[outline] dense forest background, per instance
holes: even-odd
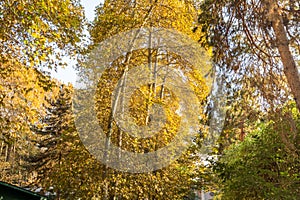
[[[55,199],[185,199],[195,199],[199,191],[213,191],[215,199],[300,199],[300,78],[299,74],[300,56],[300,2],[292,0],[154,0],[106,0],[97,6],[95,19],[90,23],[86,18],[79,0],[0,0],[0,175],[0,180],[41,193]],[[46,71],[66,66],[65,58],[73,59],[78,63],[76,69],[81,82],[90,83],[91,67],[88,63],[88,59],[95,48],[114,35],[135,29],[152,27],[163,28],[180,32],[188,37],[190,41],[201,46],[205,53],[203,59],[211,60],[209,74],[201,74],[201,66],[196,66],[175,53],[151,46],[151,35],[147,47],[131,51],[117,58],[99,77],[95,98],[98,121],[106,135],[107,148],[113,144],[127,151],[144,153],[156,151],[170,143],[177,133],[183,120],[177,112],[181,98],[164,84],[156,84],[156,67],[162,63],[179,71],[188,82],[201,108],[196,114],[199,118],[197,134],[190,147],[177,159],[168,166],[146,173],[132,173],[115,170],[98,161],[83,144],[77,129],[73,109],[74,95],[79,89],[70,84],[66,85],[52,78]],[[149,84],[139,87],[130,98],[129,112],[137,125],[144,126],[151,124],[151,105],[158,104],[164,108],[166,117],[164,126],[153,138],[136,139],[120,128],[114,119],[115,106],[110,100],[119,79],[129,80],[128,70],[146,63],[152,74]],[[201,150],[213,132],[219,136],[204,155]],[[215,81],[211,90],[207,76]],[[216,124],[219,128],[211,132]],[[120,39],[120,46],[125,43]],[[174,40],[174,46],[179,42]],[[126,108],[121,104],[121,110]]]

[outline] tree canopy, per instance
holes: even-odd
[[[145,200],[164,199],[201,199],[205,192],[214,192],[216,199],[299,199],[300,177],[300,113],[300,78],[299,73],[300,55],[300,3],[294,0],[205,0],[201,1],[185,0],[106,0],[95,8],[95,19],[90,24],[86,21],[80,0],[1,0],[0,6],[0,180],[29,189],[55,199],[140,199]],[[76,60],[79,84],[75,86],[55,80],[47,71],[57,69],[67,64],[66,59]],[[141,164],[139,157],[127,157],[133,155],[155,155]],[[154,154],[174,143],[176,148],[169,148],[166,154]],[[94,124],[101,126],[103,134],[93,131]],[[210,140],[214,140],[210,150],[202,151]],[[79,109],[79,105],[92,102],[92,106]],[[185,142],[189,144],[185,151],[180,151]],[[82,135],[82,128],[92,134]],[[161,167],[157,160],[167,164]],[[97,141],[104,141],[101,147]],[[89,119],[93,114],[95,121]],[[91,36],[86,44],[87,35]]]

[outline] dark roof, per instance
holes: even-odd
[[[1,198],[4,200],[48,200],[48,198],[44,196],[38,194],[22,188],[20,187],[15,186],[5,182],[0,181],[0,200]]]

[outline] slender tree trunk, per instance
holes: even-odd
[[[120,106],[121,104],[121,114],[123,119],[125,107],[124,102],[126,90],[127,76],[129,74],[125,73],[123,78],[124,80],[123,79],[123,84],[121,90],[122,96],[120,102],[121,100]],[[118,144],[121,149],[122,146],[123,132],[121,129],[118,137]],[[119,151],[118,154],[118,159],[120,160],[122,158],[121,151]]]
[[[4,142],[2,140],[1,144],[0,155],[0,159],[1,157],[3,152]]]
[[[10,161],[11,145],[8,144],[7,146],[6,144],[6,148],[5,161],[8,162]]]
[[[121,111],[121,120],[122,118],[123,120],[125,107],[124,102],[126,90],[127,76],[128,74],[126,73],[128,72],[124,73],[123,80],[122,79],[123,84],[121,86],[121,97],[120,101]],[[118,145],[120,149],[122,148],[123,132],[120,128],[118,138]],[[121,199],[121,195],[117,193],[117,190],[115,190],[113,198],[113,200]],[[121,149],[118,153],[118,160],[120,161],[122,158],[122,154]],[[115,188],[118,188],[119,184],[117,179],[115,183]]]
[[[271,23],[276,37],[275,42],[276,40],[277,47],[280,54],[281,60],[284,68],[284,72],[288,82],[290,88],[296,102],[297,107],[300,112],[300,79],[299,72],[298,70],[294,59],[289,48],[289,42],[285,28],[283,23],[283,19],[280,12],[280,9],[277,4],[277,1],[273,0],[267,0],[265,6],[270,9],[269,10],[268,15],[268,19]]]
[[[13,156],[15,162],[16,160],[16,146],[14,142],[13,147]]]
[[[122,90],[118,90],[118,92],[117,92],[114,105],[112,105],[112,110],[109,118],[108,133],[107,137],[106,138],[106,143],[104,155],[104,160],[107,160],[109,156],[109,154],[111,135],[113,131],[112,127],[113,125],[113,120],[116,109],[117,103],[119,99],[121,91]],[[128,66],[131,59],[132,54],[131,52],[137,37],[138,37],[140,33],[140,28],[136,33],[135,37],[133,40],[131,47],[129,48],[125,58],[124,64],[125,64],[124,74],[126,75],[128,70]],[[148,20],[151,15],[155,5],[156,2],[157,4],[157,0],[155,0],[155,1],[150,7],[146,15],[143,20],[143,22],[141,26],[142,29]],[[109,184],[107,182],[104,187],[104,194],[103,199],[106,200],[107,200],[109,196],[108,191]],[[105,165],[103,176],[104,182],[106,178],[107,179],[108,168]],[[124,84],[124,82],[120,83],[123,84]]]
[[[152,52],[153,54],[152,47],[152,28],[149,33],[148,40],[148,67],[150,72],[149,77],[149,89],[148,98],[146,103],[146,107],[147,115],[145,121],[145,125],[148,126],[149,122],[150,115],[150,111],[151,101],[153,97],[153,87],[155,87],[152,82],[153,82],[152,71]],[[146,153],[151,149],[144,149],[144,153]],[[151,194],[150,191],[147,195],[150,199],[151,195]],[[151,172],[149,172],[149,175],[151,175]]]
[[[149,77],[149,90],[148,99],[146,105],[147,113],[145,125],[147,126],[149,122],[150,106],[152,97],[153,89],[154,86],[152,82],[153,81],[152,72],[152,34],[150,29],[148,44],[148,67],[150,72]]]

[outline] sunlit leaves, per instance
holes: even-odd
[[[5,61],[6,57],[18,57],[19,61],[26,65],[35,66],[43,62],[48,62],[48,67],[53,67],[56,62],[53,58],[53,54],[58,52],[59,49],[67,54],[72,55],[77,52],[77,44],[80,40],[81,33],[83,29],[82,25],[83,17],[82,7],[80,5],[78,1],[43,0],[35,1],[25,0],[27,1],[19,1],[5,0],[0,3],[1,13],[0,17],[2,18],[1,23],[0,41],[1,53],[1,62]]]
[[[1,91],[0,100],[1,107],[0,112],[1,116],[0,121],[0,127],[1,131],[0,135],[1,149],[1,161],[6,161],[13,165],[18,170],[22,170],[22,168],[18,168],[21,163],[21,157],[27,155],[32,147],[27,141],[31,134],[30,128],[32,124],[38,121],[45,112],[43,105],[45,104],[44,98],[52,96],[50,88],[54,83],[49,79],[51,78],[42,75],[36,69],[28,68],[24,66],[16,60],[10,60],[1,64],[0,81],[0,87]],[[12,181],[15,178],[6,175],[3,171],[4,177],[0,177],[4,180],[6,177],[8,181]],[[47,88],[45,88],[44,82],[47,82]],[[16,173],[12,170],[7,170],[11,173]],[[4,149],[7,153],[3,153]]]
[[[151,73],[155,74],[154,69],[155,65],[168,65],[181,73],[188,80],[188,84],[197,97],[199,102],[204,104],[205,99],[208,94],[208,88],[206,87],[204,79],[198,68],[203,66],[192,66],[177,55],[148,46],[148,49],[144,48],[130,52],[130,56],[126,55],[121,56],[107,67],[97,81],[97,94],[95,98],[98,121],[112,145],[118,146],[124,150],[142,153],[153,152],[163,147],[169,143],[177,133],[182,119],[178,113],[180,98],[187,98],[189,97],[176,96],[170,88],[155,84],[155,78],[148,77],[154,82],[140,86],[133,92],[128,105],[119,105],[128,107],[130,115],[134,123],[140,126],[150,125],[151,121],[151,107],[155,104],[161,105],[165,111],[166,121],[162,128],[151,138],[135,138],[122,129],[118,127],[116,120],[113,120],[114,114],[114,106],[111,99],[113,95],[122,97],[123,93],[113,93],[124,72],[141,66],[148,66]],[[189,36],[196,43],[201,34],[200,32],[193,30],[197,14],[195,7],[191,2],[187,1],[133,1],[129,3],[122,1],[105,1],[104,5],[100,5],[97,9],[97,15],[90,29],[93,42],[91,48],[96,45],[115,34],[135,28],[148,27],[161,27],[175,29]],[[196,167],[194,158],[195,148],[191,148],[179,159],[169,166],[151,173],[145,174],[129,174],[122,172],[118,172],[108,168],[103,172],[104,176],[104,186],[102,192],[99,196],[103,195],[106,198],[143,199],[141,198],[156,199],[180,199],[189,192],[193,183],[192,178],[196,176],[193,172]],[[89,77],[85,75],[83,68],[82,77],[88,82]],[[203,113],[196,113],[202,117],[204,119]],[[135,78],[133,77],[126,77],[129,79]]]

